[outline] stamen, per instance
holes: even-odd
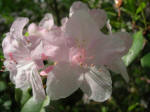
[[[59,62],[54,62],[54,66],[56,66],[58,63]]]
[[[94,67],[94,64],[89,65],[92,67]]]
[[[97,70],[100,72],[104,71],[100,68]]]

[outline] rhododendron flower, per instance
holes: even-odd
[[[23,30],[24,26],[28,23],[28,19],[24,18],[18,18],[12,25],[10,31],[6,36],[2,43],[4,55],[6,59],[4,63],[6,67],[10,72],[10,78],[17,88],[25,89],[31,86],[33,91],[33,96],[37,99],[42,99],[45,97],[45,93],[40,75],[43,76],[47,76],[46,89],[47,95],[53,100],[64,98],[70,95],[79,88],[91,99],[99,102],[107,100],[110,96],[112,91],[112,83],[109,71],[107,70],[109,69],[117,73],[122,74],[123,78],[127,81],[129,81],[129,79],[126,68],[121,59],[121,57],[127,53],[130,47],[132,42],[129,34],[124,32],[120,32],[108,35],[103,34],[100,30],[105,25],[107,17],[105,11],[98,9],[89,9],[88,6],[80,2],[76,2],[71,6],[70,11],[69,18],[65,17],[62,21],[62,25],[63,26],[59,27],[54,24],[53,16],[50,14],[46,14],[39,24],[31,23],[27,30],[29,36],[23,36]],[[53,62],[53,64],[44,64],[43,61],[45,60],[49,62]]]
[[[10,78],[12,81],[16,86],[16,88],[26,89],[27,88],[31,86],[33,91],[33,95],[35,98],[36,99],[41,99],[45,98],[45,93],[43,88],[42,81],[39,75],[38,70],[42,68],[43,66],[43,61],[40,56],[42,52],[42,42],[40,41],[33,46],[28,40],[27,42],[25,38],[22,34],[24,26],[27,24],[28,20],[27,18],[18,18],[12,25],[9,33],[7,33],[7,35],[3,41],[2,45],[3,49],[4,55],[6,59],[4,63],[6,67],[10,72]],[[30,38],[29,36],[28,38]]]
[[[95,9],[91,10],[84,4],[80,2],[75,2],[72,6],[70,12],[70,18],[63,19],[63,25],[60,30],[65,33],[65,37],[71,40],[71,44],[68,44],[65,46],[70,45],[64,50],[68,49],[68,55],[65,60],[56,60],[57,64],[54,67],[52,71],[48,74],[47,87],[47,93],[51,98],[53,100],[66,97],[73,93],[76,89],[80,88],[84,93],[88,95],[90,99],[101,102],[109,98],[111,94],[112,84],[110,74],[106,68],[106,66],[117,73],[121,73],[127,82],[129,80],[128,75],[125,67],[121,59],[121,58],[128,50],[131,45],[131,41],[130,37],[128,33],[118,33],[110,35],[105,35],[98,29],[103,27],[105,22],[106,15],[104,11]],[[63,52],[64,51],[60,52],[63,58]]]
[[[109,35],[105,35],[101,32],[98,29],[103,27],[105,22],[106,22],[106,13],[105,15],[104,11],[96,10],[97,9],[88,10],[86,9],[84,4],[80,2],[75,2],[71,8],[72,12],[71,10],[72,15],[66,23],[65,25],[66,27],[65,31],[76,43],[77,41],[78,46],[82,48],[82,46],[85,47],[86,45],[87,49],[85,52],[87,51],[90,53],[87,55],[94,55],[91,57],[94,57],[95,61],[92,63],[95,64],[106,65],[113,70],[118,69],[115,71],[117,71],[122,74],[126,81],[128,81],[128,76],[126,70],[125,71],[126,68],[123,63],[121,59],[121,57],[127,53],[129,48],[130,48],[132,43],[132,39],[129,34],[124,32],[120,32]],[[100,18],[98,20],[94,19],[96,18]],[[79,6],[79,10],[78,8]],[[116,60],[117,58],[117,62]]]
[[[6,61],[3,63],[10,72],[10,78],[12,81],[16,86],[16,88],[19,88],[24,89],[29,87],[32,86],[33,94],[33,96],[37,99],[43,99],[45,96],[44,90],[43,88],[41,79],[39,75],[39,71],[41,71],[40,75],[42,76],[46,76],[53,68],[53,66],[47,66],[49,65],[44,66],[43,61],[46,60],[50,59],[50,60],[54,59],[55,60],[59,58],[59,59],[63,60],[60,53],[59,53],[62,49],[63,43],[65,46],[65,38],[63,38],[63,36],[59,36],[63,33],[60,33],[61,29],[54,25],[53,20],[53,18],[51,14],[46,14],[44,18],[41,21],[39,25],[34,24],[34,23],[30,24],[27,31],[28,31],[28,36],[23,36],[22,34],[24,26],[28,23],[28,19],[24,18],[19,18],[13,23],[9,33],[7,33],[7,35],[3,41],[3,50]]]
[[[66,45],[69,41],[69,39],[67,38],[65,38],[64,33],[62,31],[61,27],[56,26],[54,23],[54,21],[52,15],[48,13],[49,14],[46,14],[44,18],[43,18],[39,24],[40,25],[36,25],[35,23],[30,24],[28,28],[29,38],[26,39],[35,45],[35,41],[42,41],[43,44],[42,57],[43,60],[48,60],[56,62],[54,61],[59,60],[65,60],[68,55],[68,50]],[[47,76],[47,75],[53,68],[53,66],[51,64],[50,66],[46,65],[45,67],[40,73],[41,76]],[[62,53],[62,50],[64,55],[60,54]]]

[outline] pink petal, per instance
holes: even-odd
[[[53,71],[48,74],[47,84],[47,88],[46,90],[48,95],[52,100],[56,100],[62,98],[68,97],[70,95],[76,90],[77,90],[80,84],[79,78],[81,73],[79,69],[79,68],[69,65],[71,64],[65,63],[59,63],[54,67]]]
[[[43,69],[44,68],[44,64],[42,59],[38,59],[40,60],[34,60],[35,63],[37,67],[37,69]]]
[[[30,54],[33,60],[34,59],[42,59],[42,57],[41,57],[44,50],[43,47],[43,43],[41,41],[37,46],[33,46],[36,48],[30,50],[30,53],[32,54]]]
[[[17,39],[12,38],[10,34],[7,34],[7,35],[4,39],[2,43],[3,51],[5,58],[10,59],[14,60],[12,61],[22,60],[24,58],[29,56],[29,52],[27,48],[25,48],[24,43],[21,41],[15,40]],[[11,53],[11,57],[10,55]]]
[[[44,17],[39,24],[40,27],[47,29],[51,29],[54,24],[54,22],[52,14],[48,13],[47,14],[46,13]]]

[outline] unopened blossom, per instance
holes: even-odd
[[[15,20],[10,29],[10,32],[6,34],[6,36],[3,41],[2,44],[4,55],[6,59],[4,63],[4,64],[6,67],[10,72],[10,78],[12,82],[16,85],[16,88],[27,89],[28,87],[32,87],[33,93],[33,97],[34,95],[35,99],[44,99],[45,97],[45,93],[43,87],[41,78],[38,72],[39,69],[43,68],[43,62],[41,57],[40,56],[42,52],[42,42],[40,41],[37,43],[33,45],[28,41],[25,38],[22,33],[23,33],[23,29],[26,24],[28,23],[28,19],[26,18],[19,18]],[[28,38],[30,38],[29,36]]]
[[[129,80],[126,68],[121,59],[122,56],[127,53],[131,45],[131,41],[129,33],[117,33],[109,35],[104,35],[99,29],[103,27],[106,21],[106,15],[104,11],[96,9],[91,10],[84,4],[80,2],[75,2],[72,6],[70,10],[70,18],[63,18],[63,24],[61,30],[65,33],[64,37],[72,41],[70,44],[66,44],[66,48],[68,51],[68,55],[65,60],[56,60],[57,64],[56,64],[51,72],[49,72],[47,82],[47,94],[54,100],[67,97],[79,88],[86,94],[88,95],[89,99],[91,99],[99,102],[107,100],[110,96],[112,91],[112,83],[109,71],[106,68],[106,67],[118,73],[121,73],[127,82]],[[63,51],[60,51],[61,54],[63,58]]]

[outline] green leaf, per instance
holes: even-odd
[[[0,81],[0,92],[5,90],[7,87],[5,82],[4,81]]]
[[[19,101],[22,107],[28,100],[29,100],[31,96],[29,92],[30,90],[30,88],[26,90],[22,90],[18,88],[16,89],[15,90],[15,99],[18,103]]]
[[[137,57],[142,49],[143,49],[144,45],[144,38],[142,34],[142,31],[138,31],[140,32],[136,32],[133,36],[133,42],[132,46],[129,51],[123,58],[123,60],[126,66],[129,66],[133,60]]]
[[[138,0],[126,0],[126,9],[133,13],[135,13],[136,7],[136,5],[135,5],[137,1]]]
[[[30,92],[29,94],[30,89],[29,89],[27,90],[22,91],[22,92],[21,105],[23,106],[31,97]]]
[[[134,110],[139,104],[140,103],[136,103],[134,104],[130,106],[129,105],[128,111],[130,112]]]
[[[120,8],[121,10],[122,11],[126,13],[131,16],[133,16],[135,14],[133,13],[129,10],[126,8],[122,7]]]
[[[45,108],[48,104],[49,106],[50,100],[50,98],[48,96],[44,99],[46,100],[41,101],[37,101],[32,97],[27,101],[21,110],[21,112],[45,112],[44,106]]]
[[[150,53],[146,54],[141,60],[141,63],[142,67],[150,67]]]
[[[101,111],[103,112],[107,112],[107,108],[104,106],[102,106]]]
[[[6,37],[6,33],[5,32],[2,36],[2,38]]]
[[[136,11],[136,14],[138,14],[143,11],[146,6],[146,3],[142,2],[139,6]]]
[[[15,90],[15,100],[18,102],[20,102],[22,96],[22,92],[21,89],[17,88]]]
[[[0,1],[0,9],[2,8],[2,4],[3,5],[1,0]]]

